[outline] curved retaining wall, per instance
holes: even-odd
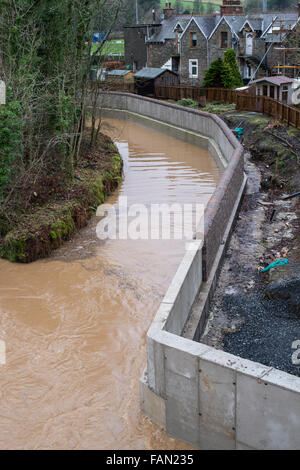
[[[205,312],[215,285],[219,267],[245,185],[242,148],[225,124],[216,116],[139,96],[116,92],[101,95],[99,105],[105,108],[121,110],[140,115],[201,134],[203,142],[212,153],[221,151],[227,163],[227,167],[205,211],[205,239],[191,242],[147,334],[147,367],[140,381],[141,408],[149,418],[165,429],[167,433],[202,449],[300,449],[300,378],[296,377],[266,366],[243,359],[194,341],[205,322]],[[183,335],[195,299],[201,300],[202,308],[189,335]]]
[[[224,122],[218,116],[192,109],[184,108],[178,105],[167,103],[138,95],[116,92],[108,92],[101,95],[99,99],[99,107],[117,110],[122,110],[147,117],[174,126],[200,134],[203,138],[203,144],[213,155],[220,151],[228,165],[214,194],[208,203],[205,213],[205,240],[203,250],[203,279],[207,280],[216,255],[216,246],[220,245],[231,213],[243,182],[243,148]]]

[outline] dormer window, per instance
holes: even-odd
[[[190,35],[190,47],[196,47],[197,45],[197,34],[195,32],[191,32]]]

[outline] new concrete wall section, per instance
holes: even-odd
[[[102,106],[112,109],[121,109],[142,115],[196,132],[215,140],[217,147],[221,149],[228,164],[218,187],[210,201],[205,213],[205,234],[204,247],[199,239],[191,243],[164,298],[147,334],[147,368],[140,382],[141,405],[143,412],[172,436],[184,440],[201,449],[300,449],[300,378],[279,371],[223,352],[181,336],[192,305],[197,295],[203,295],[203,309],[207,303],[214,286],[222,252],[238,207],[245,183],[243,168],[242,149],[225,124],[215,116],[137,96],[120,93],[109,93],[101,97]],[[208,146],[215,148],[208,139]]]
[[[147,369],[140,381],[141,405],[143,412],[172,436],[188,442],[199,449],[300,449],[300,378],[279,371],[273,368],[249,361],[180,336],[184,322],[188,317],[192,300],[197,293],[198,282],[202,282],[199,273],[201,269],[201,252],[202,242],[196,241],[191,243],[164,298],[147,334]]]
[[[142,379],[140,384],[142,408],[144,413],[165,429],[171,436],[184,440],[201,449],[300,449],[300,379],[285,373],[214,349],[208,346],[170,334],[156,325],[152,325],[148,335],[148,349],[154,350],[156,363],[161,360],[161,370],[157,377],[161,382],[150,385],[151,376],[146,374]]]

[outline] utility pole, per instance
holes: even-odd
[[[267,11],[267,0],[263,0],[263,12],[266,13]]]
[[[275,43],[271,42],[268,48],[259,64],[254,73],[253,73],[249,82],[248,85],[252,83],[254,80],[257,72],[267,56],[269,52],[274,45],[274,44]],[[273,35],[273,27],[275,23],[276,22],[278,17],[277,16],[273,18],[271,26],[272,29],[271,30]]]
[[[138,0],[136,0],[136,24],[140,23],[139,22],[138,13]]]

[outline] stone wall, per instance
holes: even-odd
[[[201,86],[204,78],[205,72],[211,63],[220,57],[223,58],[226,50],[232,47],[232,36],[230,28],[226,22],[222,22],[209,40],[207,41],[204,35],[203,35],[194,21],[192,21],[181,39],[180,79],[181,84],[192,86]],[[189,60],[198,59],[198,78],[191,78],[189,72]],[[228,36],[228,43],[227,48],[221,48],[221,32],[227,32]],[[197,47],[191,47],[191,43],[190,34],[194,32],[197,34]]]
[[[177,55],[177,51],[176,47],[175,40],[169,39],[162,43],[147,43],[148,51],[148,67],[154,67],[161,68],[173,55]]]
[[[228,49],[232,48],[232,34],[230,29],[228,25],[224,20],[223,22],[221,22],[219,26],[212,36],[211,37],[209,41],[209,63],[210,63],[216,60],[220,57],[223,58],[226,51]],[[228,35],[228,41],[227,48],[222,48],[221,45],[221,33],[225,31]]]
[[[260,38],[255,38],[253,42],[253,56],[258,59],[261,60],[265,54],[266,50],[266,44],[264,40]]]
[[[147,60],[147,53],[145,43],[145,38],[147,33],[147,29],[144,25],[140,27],[132,27],[124,28],[125,55],[125,64],[130,66],[133,71],[134,67],[134,61],[136,64],[136,69],[138,70],[146,66]]]
[[[147,48],[145,40],[162,26],[158,24],[140,24],[142,25],[126,26],[124,28],[125,58],[125,64],[130,66],[133,71],[136,66],[136,70],[139,70],[146,66],[147,66]],[[134,68],[134,63],[136,64]]]

